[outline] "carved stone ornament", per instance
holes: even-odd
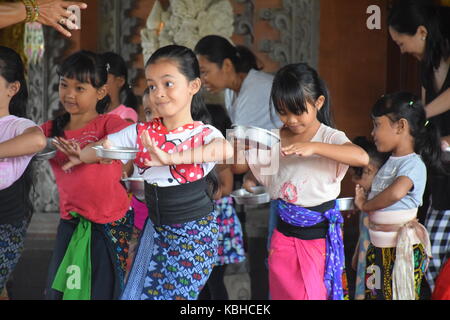
[[[230,38],[233,33],[233,10],[229,0],[171,0],[170,5],[167,11],[163,10],[161,4],[157,0],[147,20],[146,27],[141,30],[141,44],[143,49],[144,61],[147,61],[151,54],[161,47],[172,44],[182,45],[187,47],[193,49],[199,40],[205,36],[215,34]]]
[[[32,120],[39,124],[43,123],[54,118],[54,114],[59,108],[59,97],[58,90],[59,78],[56,71],[64,52],[70,44],[68,40],[52,28],[44,27],[44,35],[46,47],[52,50],[47,50],[39,64],[29,64],[28,77],[29,98],[28,102],[29,114]],[[59,198],[55,180],[48,161],[32,161],[35,185],[32,195],[35,213],[59,213]]]
[[[290,63],[305,62],[316,68],[318,60],[320,9],[320,0],[283,0],[283,7],[279,9],[264,9],[260,11],[260,18],[269,22],[273,28],[279,30],[280,34],[280,41],[264,40],[260,42],[260,50],[269,54],[272,59],[280,63],[280,67]]]
[[[254,30],[254,23],[255,5],[253,0],[235,0],[235,2],[242,3],[244,4],[245,8],[244,12],[241,14],[235,14],[235,32],[236,34],[244,36],[245,40],[245,45],[250,48],[253,44],[255,39]]]
[[[130,15],[130,11],[136,6],[137,0],[129,0],[125,1],[121,0],[101,0],[100,7],[100,35],[99,52],[112,51],[122,56],[128,64],[129,79],[130,85],[133,85],[139,76],[139,70],[132,67],[132,62],[134,59],[134,55],[138,54],[140,50],[139,45],[131,42],[131,39],[139,23],[139,19]]]

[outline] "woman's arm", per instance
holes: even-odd
[[[355,204],[359,210],[366,212],[371,212],[383,209],[388,207],[396,203],[406,196],[409,191],[413,188],[414,184],[408,177],[402,176],[394,181],[391,185],[372,199],[368,201],[366,197],[366,193],[362,187],[358,185],[356,187]]]
[[[71,37],[71,33],[60,24],[61,19],[64,19],[64,25],[70,29],[76,29],[76,24],[72,22],[73,14],[67,9],[71,6],[77,6],[82,9],[87,9],[87,4],[81,2],[54,0],[37,0],[37,5],[39,12],[37,22],[52,27],[67,37]],[[25,21],[27,17],[27,13],[23,1],[12,3],[4,3],[0,4],[0,28],[2,28]]]
[[[13,3],[4,3],[0,4],[0,28],[2,28],[24,21],[26,18],[26,12],[25,5],[21,2],[17,2]]]
[[[314,155],[318,155],[346,165],[357,167],[363,167],[368,165],[369,161],[369,155],[361,148],[351,143],[340,145],[331,144],[315,142],[308,142],[306,143],[295,143],[289,146],[282,148],[282,153],[285,155],[291,155],[295,154],[299,156],[308,157]]]
[[[39,127],[35,126],[27,129],[21,134],[12,139],[6,141],[0,144],[0,158],[9,158],[35,154],[41,151],[46,147],[47,141],[45,136],[42,131]]]
[[[431,118],[446,112],[446,111],[450,110],[450,88],[449,88],[445,91],[429,104],[425,107],[427,115],[427,118]]]

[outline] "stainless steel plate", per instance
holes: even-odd
[[[276,134],[268,130],[256,127],[251,126],[247,126],[233,125],[232,130],[230,134],[230,137],[246,143],[247,144],[259,144],[260,149],[263,145],[268,148],[272,148],[276,144],[280,142],[280,137]]]
[[[263,187],[253,187],[252,189],[255,193],[251,193],[244,189],[240,189],[233,192],[232,193],[231,195],[237,204],[242,205],[257,205],[267,203],[271,202],[270,201],[270,195],[265,191],[267,190]]]
[[[57,151],[56,147],[52,144],[53,140],[53,138],[47,138],[47,146],[40,152],[35,155],[34,159],[38,161],[42,161],[49,160],[55,157]]]
[[[354,198],[340,198],[336,200],[338,205],[339,211],[351,211],[355,209],[354,202]]]
[[[139,150],[131,148],[121,147],[113,147],[106,149],[101,146],[97,146],[92,148],[96,150],[96,152],[97,156],[102,158],[116,160],[134,160]]]
[[[133,177],[129,177],[131,178],[122,179],[122,181],[126,183],[125,184],[127,188],[135,197],[141,201],[145,201],[145,181],[143,178]]]

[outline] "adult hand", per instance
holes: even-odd
[[[81,2],[72,1],[50,0],[38,0],[37,5],[39,9],[39,16],[37,22],[52,27],[62,34],[67,37],[71,37],[71,33],[66,29],[73,30],[78,29],[77,22],[78,17],[67,9],[72,6],[77,6],[81,9],[86,9],[88,4]]]

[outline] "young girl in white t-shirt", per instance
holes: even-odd
[[[278,225],[272,237],[269,255],[269,281],[271,298],[275,300],[340,300],[344,298],[342,276],[345,263],[341,226],[344,221],[336,206],[336,199],[340,193],[341,182],[350,166],[366,166],[369,160],[367,153],[359,147],[352,144],[345,134],[331,127],[329,96],[325,83],[320,79],[316,71],[305,64],[293,64],[282,68],[275,76],[271,97],[274,108],[284,125],[280,130],[281,148],[278,170],[269,170],[263,151],[259,149],[256,158],[253,149],[247,153],[247,161],[256,179],[268,189],[272,199],[277,199]],[[278,156],[278,153],[272,151],[272,156]]]

